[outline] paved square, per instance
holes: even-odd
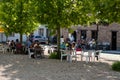
[[[120,80],[120,72],[116,72],[111,70],[111,66],[109,64],[100,62],[92,62],[88,63],[81,61],[74,62],[70,63],[66,61],[61,62],[60,60],[48,59],[32,59],[28,58],[28,55],[24,55],[6,54],[0,54],[0,80]]]

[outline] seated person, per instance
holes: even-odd
[[[71,46],[74,51],[76,49],[76,45],[74,41]]]
[[[16,53],[22,53],[23,49],[22,51],[22,45],[19,41],[17,44],[16,42]]]
[[[13,53],[15,52],[16,45],[13,39],[10,44],[10,50],[14,52]]]
[[[30,49],[30,52],[34,52],[34,43],[32,43],[28,49]],[[35,58],[35,54],[33,54],[32,53],[31,58]],[[28,53],[29,55],[29,50]]]
[[[36,43],[34,42],[30,44],[32,45],[29,46],[31,52],[34,52],[34,47]]]
[[[62,42],[62,44],[60,46],[61,49],[65,50],[66,48],[66,46],[64,42]]]
[[[40,54],[40,57],[42,57],[43,49],[42,48],[39,44],[39,43],[35,44],[34,47],[35,55],[37,58],[37,54]]]
[[[82,51],[81,45],[78,44],[76,47],[76,51]]]

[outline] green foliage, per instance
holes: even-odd
[[[91,10],[90,12],[91,16],[89,17],[91,17],[91,21],[98,23],[96,22],[100,21],[103,21],[104,23],[104,21],[108,23],[112,23],[115,22],[120,23],[120,0],[113,0],[115,1],[109,0],[90,0],[89,2],[92,4],[89,6]]]
[[[37,12],[37,16],[36,14],[37,17],[36,17],[38,21],[42,24],[46,24],[48,25],[48,29],[51,29],[52,32],[57,32],[57,40],[58,52],[59,54],[60,38],[60,29],[63,28],[71,28],[72,25],[77,24],[83,24],[84,22],[84,25],[87,21],[86,15],[87,11],[85,13],[85,11],[87,8],[84,3],[86,1],[82,0],[38,0],[40,1],[36,0],[37,4],[36,2],[37,10],[36,8]],[[87,4],[87,1],[86,2]]]
[[[116,71],[120,71],[120,61],[116,61],[118,62],[114,62],[112,65],[112,69]]]
[[[71,25],[83,23],[87,22],[87,17],[86,19],[87,15],[86,17],[87,10],[85,14],[85,10],[87,9],[85,6],[84,1],[77,0],[73,1],[75,0],[39,0],[37,4],[37,20],[42,24],[48,24],[48,28],[54,30],[55,30],[59,27],[62,28],[66,28],[71,27]]]
[[[25,34],[27,34],[32,32],[39,26],[36,24],[35,15],[35,7],[33,7],[34,3],[34,1],[32,0],[4,0],[0,2],[0,20],[4,26],[3,27],[5,31],[5,33],[9,35],[9,34],[14,33],[20,33],[20,35]]]
[[[52,59],[59,59],[59,54],[56,53],[58,52],[54,52],[50,54],[49,58]]]

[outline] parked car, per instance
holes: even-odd
[[[39,42],[42,44],[47,44],[48,40],[48,39],[42,36],[34,36],[33,41],[36,42],[34,41]]]

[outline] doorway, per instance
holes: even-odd
[[[76,41],[77,39],[77,35],[75,30],[72,34],[74,38],[74,42],[78,42]]]
[[[117,48],[117,32],[116,31],[112,31],[111,42],[111,50],[116,50]]]
[[[95,30],[90,31],[92,32],[91,39],[93,39],[97,40],[98,36],[97,34],[99,33]]]
[[[86,39],[87,35],[86,30],[81,30],[81,39]]]

